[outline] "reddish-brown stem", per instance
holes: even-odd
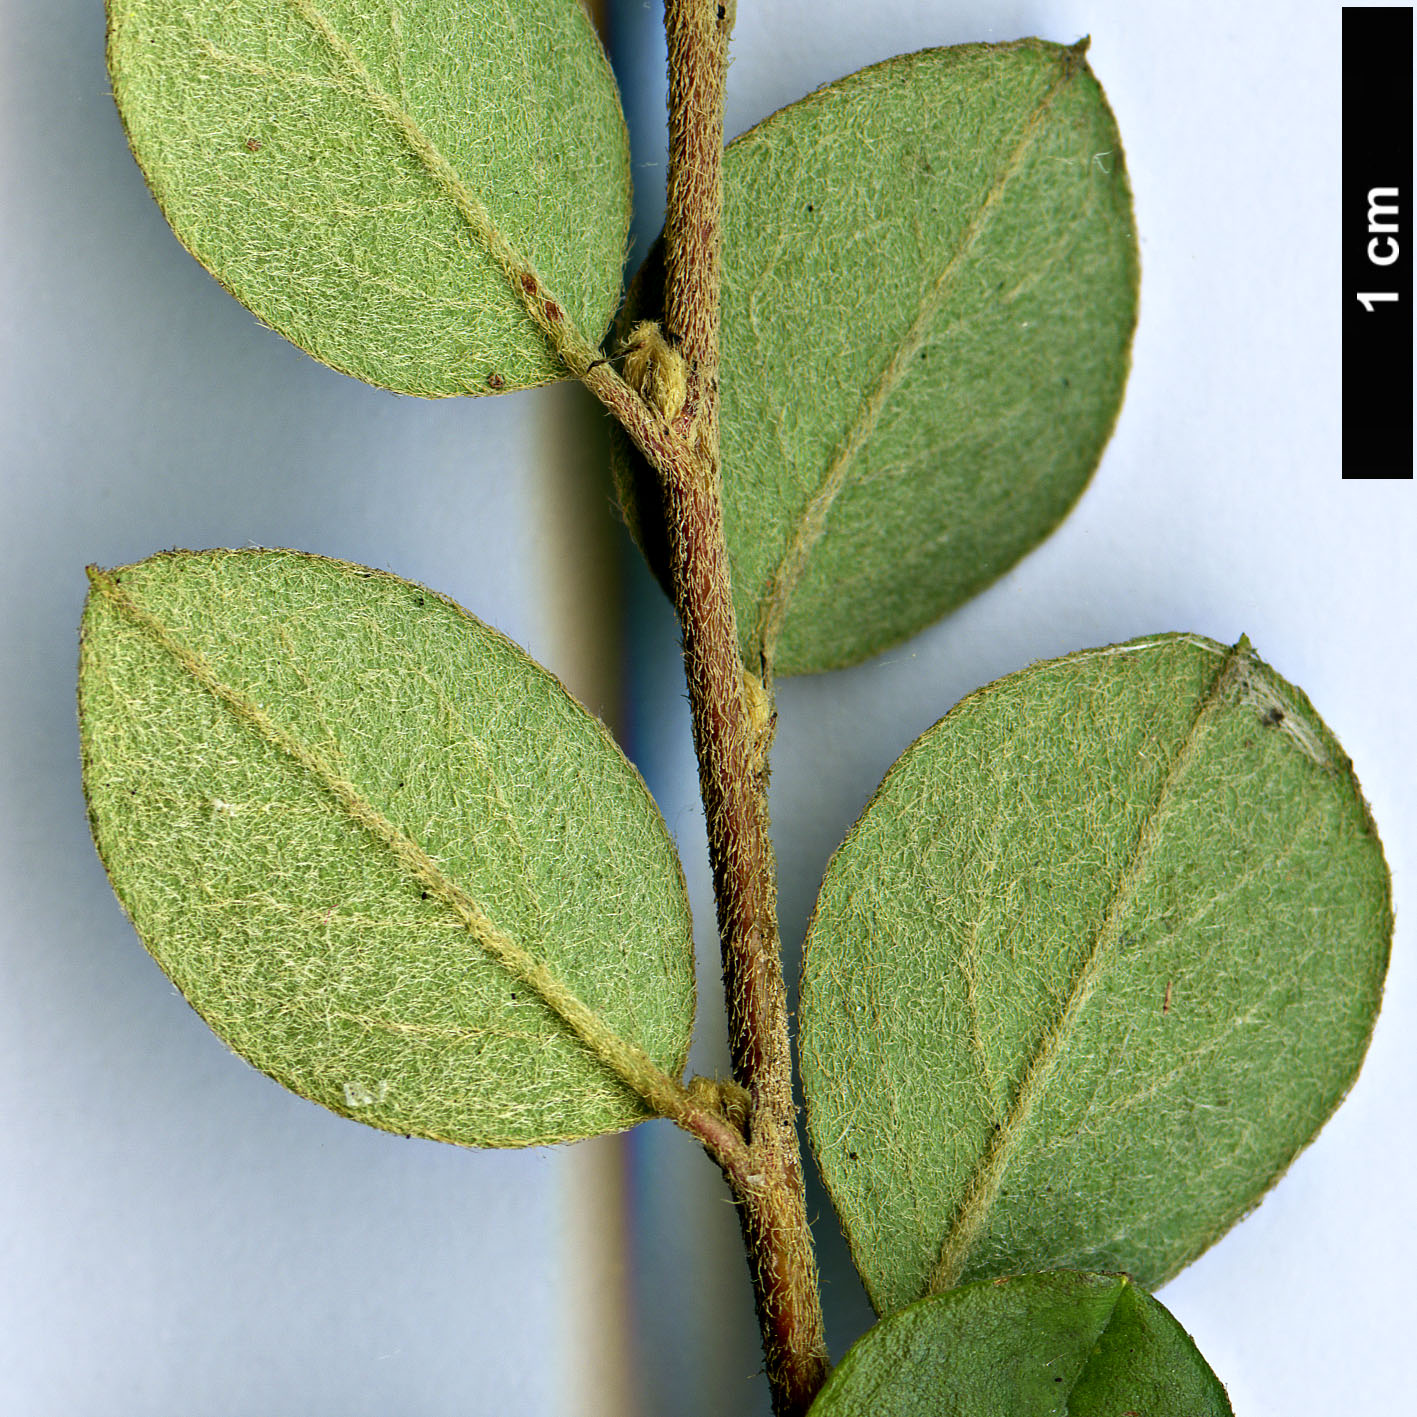
[[[750,1097],[749,1140],[753,1171],[747,1176],[725,1168],[737,1202],[763,1337],[765,1363],[777,1417],[801,1417],[826,1376],[827,1364],[815,1260],[806,1212],[792,1092],[791,1050],[776,921],[776,884],[765,787],[746,699],[724,531],[719,471],[718,394],[724,80],[732,8],[711,0],[666,0],[670,98],[664,330],[687,365],[687,397],[673,425],[689,442],[695,458],[689,467],[664,466],[673,581],[683,634],[687,678],[718,912],[733,1072]]]
[[[719,465],[718,396],[724,79],[733,0],[665,0],[671,80],[664,328],[670,346],[652,357],[683,361],[683,398],[660,406],[634,387],[583,336],[513,248],[490,242],[530,316],[569,369],[603,402],[662,476],[676,601],[683,631],[686,671],[717,903],[734,1079],[747,1095],[747,1116],[704,1100],[704,1090],[668,1088],[650,1104],[698,1138],[724,1171],[738,1208],[761,1327],[766,1368],[776,1417],[803,1417],[826,1377],[827,1363],[816,1266],[806,1210],[792,1090],[791,1053],[776,920],[776,884],[762,759],[766,745],[752,713],[741,660],[724,531]],[[764,719],[760,684],[750,703]]]
[[[709,0],[666,0],[665,21],[669,66],[669,143],[665,235],[664,327],[688,365],[689,389],[679,423],[717,453],[717,394],[721,268],[722,163],[724,83],[731,18],[728,6]]]

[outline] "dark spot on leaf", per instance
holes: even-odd
[[[424,891],[420,893],[420,898],[424,900],[429,898],[428,891]]]
[[[809,213],[814,211],[814,206],[812,203],[808,203],[806,208]]]
[[[263,145],[256,139],[251,137],[246,139],[244,145],[247,150],[254,153],[260,150]]]
[[[718,20],[723,21],[726,16],[726,8],[723,4],[719,4],[716,11]]]
[[[852,1150],[847,1153],[849,1159],[854,1161],[858,1159],[858,1154]]]
[[[495,371],[488,374],[487,381],[488,386],[495,390],[501,390],[505,385],[505,380],[501,374]]]
[[[1283,710],[1277,707],[1272,707],[1267,710],[1263,716],[1263,721],[1266,725],[1273,726],[1277,725],[1282,722],[1285,716]]]
[[[545,313],[548,319],[553,322],[559,322],[562,318],[562,310],[556,302],[548,300],[545,304]]]
[[[535,277],[529,273],[521,275],[521,285],[524,292],[529,295],[537,293],[538,285]]]
[[[414,603],[419,607],[423,607],[425,603],[424,597],[418,596],[414,598]]]
[[[1071,383],[1069,378],[1065,377],[1062,380],[1063,388],[1071,388]]]

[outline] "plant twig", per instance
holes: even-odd
[[[665,241],[664,326],[688,366],[688,390],[677,424],[717,455],[724,79],[734,7],[709,0],[666,0],[665,19],[669,66],[669,125]]]
[[[689,1105],[658,1108],[701,1141],[724,1171],[737,1203],[762,1332],[766,1369],[777,1417],[804,1415],[826,1376],[827,1363],[815,1258],[806,1211],[792,1087],[791,1050],[776,921],[776,887],[762,759],[764,746],[751,709],[762,713],[760,685],[751,703],[742,670],[722,515],[718,428],[719,321],[724,83],[734,0],[666,0],[670,95],[664,330],[671,346],[655,356],[683,363],[683,397],[661,407],[630,385],[576,327],[524,258],[504,243],[489,243],[530,316],[568,369],[600,399],[663,478],[676,604],[683,630],[686,671],[717,903],[734,1078],[750,1098],[746,1143],[735,1121],[688,1090]]]
[[[664,329],[685,364],[686,396],[672,421],[695,455],[689,467],[663,466],[675,592],[683,633],[687,677],[717,903],[734,1077],[750,1094],[749,1140],[755,1171],[745,1179],[725,1169],[738,1205],[763,1339],[766,1368],[778,1417],[804,1414],[825,1377],[827,1367],[816,1267],[806,1211],[792,1091],[791,1053],[776,921],[776,887],[764,781],[756,769],[756,737],[746,701],[722,516],[718,438],[719,309],[721,250],[723,102],[732,6],[709,0],[666,0],[670,104]]]

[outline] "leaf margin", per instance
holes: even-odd
[[[233,1044],[203,1008],[189,998],[139,924],[127,892],[120,887],[105,849],[90,784],[98,767],[84,726],[87,712],[85,663],[92,650],[92,611],[99,581],[159,562],[208,556],[257,557],[273,554],[332,567],[367,580],[386,583],[435,601],[497,644],[513,661],[547,683],[582,719],[587,720],[603,746],[620,761],[662,831],[674,872],[685,925],[687,1016],[680,1049],[667,1066],[655,1064],[674,1081],[683,1077],[692,1044],[698,1001],[690,904],[682,861],[659,808],[640,771],[624,753],[605,723],[576,699],[558,675],[531,656],[526,649],[496,627],[474,615],[452,597],[394,573],[342,559],[289,548],[248,547],[195,550],[173,548],[104,571],[94,564],[87,568],[91,586],[79,630],[79,672],[77,686],[81,782],[91,839],[113,894],[147,954],[182,1000],[226,1049],[283,1089],[342,1118],[405,1138],[412,1135],[469,1149],[511,1150],[568,1143],[626,1131],[659,1115],[600,1058],[594,1059],[634,1102],[640,1113],[613,1127],[590,1131],[572,1129],[524,1138],[494,1140],[443,1135],[431,1129],[410,1130],[348,1102],[343,1106],[313,1092]],[[585,1046],[563,1015],[550,1003],[546,1004],[572,1039]],[[524,983],[501,962],[493,959],[514,981]],[[265,738],[266,744],[289,756],[281,745]],[[317,781],[322,794],[329,789]]]
[[[1325,771],[1342,777],[1381,867],[1383,891],[1379,902],[1383,941],[1361,1044],[1350,1069],[1317,1124],[1301,1137],[1243,1209],[1217,1224],[1152,1286],[1168,1283],[1260,1205],[1298,1159],[1318,1138],[1356,1084],[1371,1046],[1391,961],[1394,926],[1392,872],[1368,802],[1347,754],[1302,687],[1283,677],[1255,653],[1246,635],[1230,647],[1195,632],[1163,632],[1105,646],[1085,649],[1034,661],[972,690],[920,734],[895,759],[828,862],[806,927],[799,980],[797,1055],[802,1082],[804,1127],[817,1171],[836,1211],[852,1260],[876,1312],[882,1316],[901,1311],[884,1309],[862,1263],[862,1243],[842,1214],[817,1145],[818,1130],[813,1124],[814,1090],[808,1086],[807,1023],[811,1010],[807,978],[811,943],[818,919],[825,885],[839,856],[853,843],[869,815],[886,794],[896,770],[930,736],[955,715],[1007,683],[1040,670],[1176,642],[1192,644],[1217,655],[1218,666],[1211,692],[1218,691],[1231,660],[1239,655],[1241,664],[1254,664],[1275,682],[1317,729]],[[933,1283],[925,1297],[958,1288],[957,1279],[941,1287]],[[932,1282],[941,1279],[939,1258],[931,1266]],[[1313,758],[1313,750],[1301,742],[1298,749]],[[1292,723],[1284,723],[1285,736],[1293,737]],[[1254,709],[1265,701],[1242,700]],[[992,1282],[971,1277],[963,1282]]]

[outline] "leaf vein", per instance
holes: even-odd
[[[514,293],[523,291],[528,280],[544,295],[549,293],[529,262],[510,242],[483,203],[464,182],[460,173],[404,106],[384,92],[351,45],[312,0],[286,0],[330,50],[352,80],[367,105],[391,124],[504,274]],[[558,348],[548,327],[533,311],[533,305],[522,302],[528,320],[546,337],[554,352]],[[555,300],[562,326],[570,326],[564,301]],[[570,339],[570,329],[562,330],[563,339]],[[571,343],[584,344],[584,340],[574,339]],[[534,310],[545,309],[538,303]]]
[[[789,604],[812,551],[825,529],[830,510],[848,479],[854,461],[875,428],[889,400],[905,376],[950,291],[955,274],[982,237],[1007,186],[1020,168],[1058,94],[1082,68],[1081,49],[1064,50],[1059,71],[1039,100],[1009,158],[963,234],[959,245],[923,296],[915,318],[862,404],[815,492],[802,509],[795,528],[769,580],[759,610],[750,655],[770,667]]]
[[[946,1230],[938,1260],[929,1279],[928,1292],[939,1292],[957,1284],[969,1252],[1002,1185],[1004,1175],[1036,1105],[1045,1093],[1072,1026],[1092,996],[1122,931],[1122,922],[1151,863],[1159,838],[1159,821],[1177,783],[1197,752],[1202,728],[1250,657],[1248,642],[1242,639],[1225,655],[1170,764],[1157,795],[1141,820],[1128,863],[1119,874],[1101,923],[1052,1024],[1046,1029],[1025,1068],[1006,1121],[991,1137],[967,1185],[961,1203]]]
[[[424,848],[371,805],[354,785],[337,775],[320,756],[276,723],[259,705],[220,679],[213,667],[123,589],[111,574],[90,567],[91,584],[117,613],[161,647],[190,677],[260,738],[295,763],[354,823],[388,851],[406,874],[446,906],[485,953],[517,980],[530,987],[600,1063],[659,1115],[675,1116],[682,1111],[682,1086],[668,1075],[639,1046],[619,1036],[550,969],[494,924],[481,907],[447,876]]]

